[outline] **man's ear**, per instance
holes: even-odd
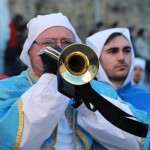
[[[28,51],[29,58],[30,58],[30,54],[32,47],[31,49],[32,45]]]
[[[34,48],[33,44],[32,44],[28,51],[29,58],[30,56],[30,52],[34,49],[33,46]]]

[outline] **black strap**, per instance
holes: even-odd
[[[90,83],[87,84],[82,86],[80,86],[80,90],[79,90],[77,86],[77,91],[80,91],[77,95],[78,95],[78,97],[82,98],[86,106],[90,109],[90,103],[94,106],[93,111],[98,110],[103,116],[106,119],[111,123],[117,127],[127,132],[140,137],[146,137],[148,132],[148,124],[145,124],[137,121],[133,119],[135,119],[132,115],[128,114],[117,107],[108,101],[100,95],[91,87]],[[134,118],[132,119],[130,118]]]
[[[78,107],[82,102],[83,101],[87,108],[91,110],[92,111],[94,111],[98,110],[103,116],[106,119],[111,123],[117,127],[127,132],[140,137],[146,137],[146,136],[148,132],[148,124],[145,124],[132,119],[135,119],[132,115],[128,114],[117,107],[104,98],[93,89],[89,83],[82,85],[76,86],[78,85],[73,85],[62,79],[58,72],[57,76],[58,82],[58,91],[67,96],[70,98],[74,97],[73,98],[76,100],[74,105],[73,103],[74,108],[75,107]],[[94,107],[95,108],[91,109],[90,104],[91,103]],[[82,100],[82,101],[79,100],[83,99]]]

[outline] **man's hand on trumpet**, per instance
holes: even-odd
[[[44,72],[42,73],[51,73],[56,75],[58,70],[58,60],[54,58],[50,55],[49,55],[46,53],[42,53],[38,55],[41,56],[42,62],[43,62]],[[63,50],[58,46],[57,45],[53,47],[51,47],[59,52],[60,52]]]

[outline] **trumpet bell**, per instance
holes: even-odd
[[[63,50],[59,57],[58,62],[59,73],[63,79],[72,84],[76,85],[80,85],[85,84],[91,81],[96,75],[98,71],[99,65],[98,57],[97,56],[95,52],[88,46],[84,44],[71,44]]]

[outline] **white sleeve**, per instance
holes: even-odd
[[[83,103],[78,109],[78,115],[77,120],[79,125],[85,130],[98,142],[106,148],[110,150],[130,150],[140,150],[140,146],[139,141],[140,143],[141,138],[137,137],[122,130],[116,127],[104,118],[98,111],[94,112],[93,112],[86,108],[86,107]],[[124,104],[123,104],[117,100],[115,100],[105,96],[102,96],[106,99],[121,109],[130,114],[132,114],[128,106]],[[110,111],[109,109],[108,111]]]
[[[23,131],[21,139],[20,148],[22,150],[26,150],[30,149],[37,150],[41,149],[41,147],[43,143],[51,134],[58,122],[58,121],[65,110],[68,104],[70,99],[64,96],[60,93],[58,92],[57,87],[57,78],[55,75],[49,74],[43,74],[36,84],[34,85],[27,91],[21,96],[23,104],[24,120],[24,124]]]

